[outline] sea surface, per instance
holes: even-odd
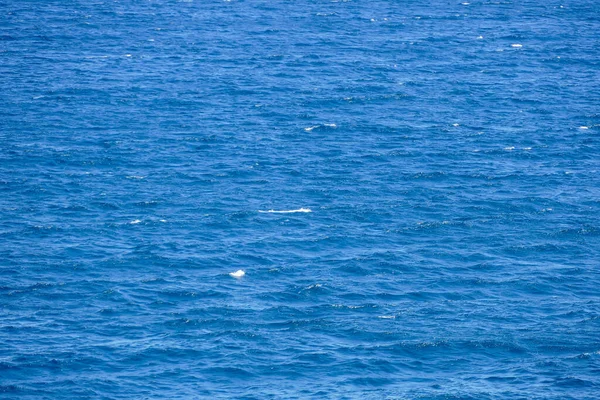
[[[583,0],[463,1],[190,0],[186,1],[130,0],[0,0],[0,399],[600,399],[600,2]]]

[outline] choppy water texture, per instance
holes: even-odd
[[[18,399],[282,398],[593,399],[600,393],[600,110],[600,4],[596,1],[333,1],[4,1],[0,10],[0,397]]]

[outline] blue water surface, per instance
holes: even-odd
[[[268,399],[595,399],[600,391],[600,2],[574,0],[468,1],[167,0],[5,0],[0,2],[0,399],[180,399],[221,398]],[[246,276],[229,276],[240,269]]]

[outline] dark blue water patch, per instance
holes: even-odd
[[[598,221],[599,88],[598,19],[595,4],[485,1],[415,4],[340,2],[283,4],[236,0],[219,2],[111,3],[50,2],[6,3],[0,53],[0,393],[7,398],[413,398],[434,399],[551,398],[594,399],[599,384]],[[228,274],[244,269],[240,279]]]

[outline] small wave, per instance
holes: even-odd
[[[299,208],[301,209],[289,210],[272,210],[274,209],[268,210],[260,210],[257,212],[262,213],[309,213],[313,211],[309,208]]]

